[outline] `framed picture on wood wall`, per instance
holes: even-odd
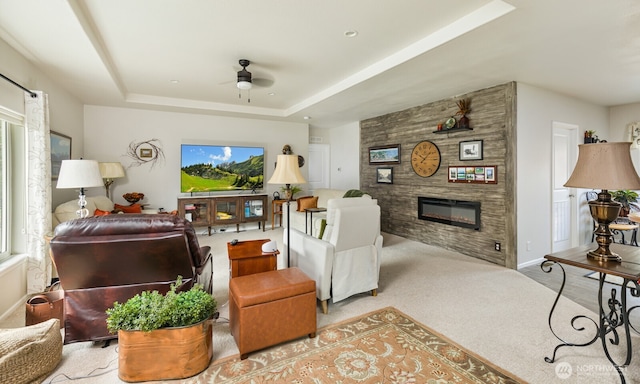
[[[377,177],[377,183],[380,183],[393,184],[393,168],[391,167],[378,167],[376,173]]]
[[[483,140],[475,140],[473,141],[463,141],[459,143],[459,160],[463,161],[468,160],[483,160]]]
[[[62,160],[67,160],[71,159],[71,150],[72,138],[66,135],[54,131],[50,131],[50,141],[51,163],[51,176],[52,180],[57,180],[58,178],[61,166]]]
[[[371,147],[369,149],[369,164],[400,164],[400,144],[393,144],[395,145],[390,145]]]

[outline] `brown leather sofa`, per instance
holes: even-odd
[[[166,293],[179,274],[183,277],[183,285],[179,290],[188,289],[195,283],[202,280],[206,289],[211,290],[212,265],[207,268],[207,263],[211,260],[210,247],[200,247],[192,224],[178,216],[163,214],[118,214],[66,221],[57,226],[50,242],[51,256],[58,272],[65,299],[65,344],[82,341],[114,339],[118,336],[107,332],[105,311],[116,301],[121,303],[145,290],[157,290],[162,293]]]

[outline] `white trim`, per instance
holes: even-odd
[[[517,265],[517,270],[528,267],[534,265],[540,265],[545,259],[543,258],[545,257],[533,260],[520,264]]]
[[[1,118],[14,124],[23,125],[24,125],[24,115],[9,109],[2,106],[0,106],[0,118]]]

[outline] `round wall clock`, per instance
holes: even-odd
[[[430,141],[426,141],[419,142],[414,148],[411,155],[411,164],[415,173],[422,177],[429,177],[436,173],[440,166],[441,158],[438,147]]]

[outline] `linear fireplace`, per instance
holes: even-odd
[[[481,209],[480,208],[480,202],[465,201],[426,197],[418,197],[418,219],[436,222],[477,230],[480,230],[481,225],[480,218]]]

